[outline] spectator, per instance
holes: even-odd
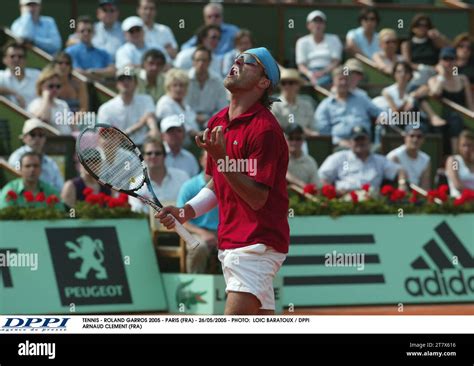
[[[326,158],[319,170],[319,176],[323,185],[330,184],[334,184],[338,195],[343,195],[352,191],[361,189],[364,184],[368,184],[377,191],[380,189],[383,179],[393,180],[398,176],[399,189],[407,190],[406,179],[406,174],[400,166],[387,159],[386,157],[378,154],[371,153],[371,146],[369,138],[369,132],[362,126],[356,126],[351,130],[350,139],[350,149],[336,152]]]
[[[212,25],[201,27],[197,32],[197,38],[198,42],[197,46],[186,48],[179,52],[174,62],[174,67],[186,70],[190,70],[193,65],[193,55],[198,47],[204,47],[208,49],[212,52],[212,58],[210,66],[210,70],[217,76],[222,76],[222,57],[215,52],[217,46],[221,35],[219,27]]]
[[[227,94],[220,77],[214,74],[209,72],[209,68],[212,58],[211,52],[206,48],[199,45],[193,55],[193,67],[189,72],[189,86],[185,101],[196,113],[196,121],[202,131],[207,127],[207,121],[216,113],[228,104],[226,96]]]
[[[373,8],[363,8],[360,12],[358,19],[360,26],[357,28],[349,31],[346,36],[346,50],[352,55],[359,53],[371,59],[376,52],[380,51],[379,43],[379,34],[375,31],[380,21],[379,13]]]
[[[253,48],[254,42],[253,36],[249,30],[245,29],[242,29],[237,32],[234,42],[235,44],[235,49],[227,52],[223,55],[222,62],[222,75],[226,76],[233,64],[238,55],[249,49]]]
[[[453,42],[453,45],[456,50],[456,65],[460,74],[467,76],[470,82],[471,86],[474,85],[474,58],[472,54],[472,39],[469,33],[463,33],[457,36],[456,36]]]
[[[76,26],[76,32],[79,42],[66,48],[65,51],[72,59],[72,68],[90,78],[103,78],[113,76],[115,72],[115,68],[111,56],[103,49],[94,47],[92,43],[93,31],[93,27],[92,20],[87,16],[83,16],[78,18]]]
[[[196,112],[187,104],[185,99],[187,94],[189,83],[189,77],[185,71],[177,69],[170,69],[165,76],[165,86],[166,94],[160,98],[156,106],[156,115],[159,120],[172,115],[179,115],[186,129],[186,132],[192,135],[196,133],[199,129],[196,120]]]
[[[94,194],[102,193],[109,196],[112,195],[111,189],[99,184],[96,179],[89,174],[81,164],[80,166],[79,176],[65,182],[64,186],[61,192],[61,198],[68,207],[75,207],[77,203],[85,200],[84,190],[87,188],[91,189]],[[99,151],[95,149],[90,149],[89,151],[85,151],[83,156],[85,156],[84,160],[87,164],[88,160],[96,162],[101,160],[101,155]]]
[[[204,24],[205,26],[212,25],[219,27],[220,33],[220,39],[215,51],[216,54],[221,56],[230,51],[234,48],[234,42],[235,36],[240,29],[236,26],[228,23],[224,23],[223,6],[217,3],[210,3],[205,6],[203,10]],[[195,35],[181,46],[181,50],[195,46],[199,43],[198,37]]]
[[[353,127],[358,126],[362,126],[369,132],[371,128],[371,118],[377,118],[383,111],[373,103],[369,98],[349,91],[349,77],[344,71],[343,67],[337,67],[333,72],[333,77],[335,90],[335,94],[328,97],[323,100],[316,109],[315,116],[316,126],[320,134],[332,136],[333,144],[337,145],[341,148],[346,148],[352,146],[352,141],[350,138]]]
[[[29,103],[36,97],[35,89],[35,85],[41,71],[30,68],[26,68],[26,47],[16,41],[12,41],[7,43],[3,49],[3,62],[6,66],[6,70],[0,70],[0,94],[8,96],[9,99],[23,108],[26,108]]]
[[[301,126],[294,124],[290,124],[285,130],[285,135],[289,150],[289,160],[288,171],[286,177],[287,181],[303,188],[310,184],[314,185],[315,187],[319,187],[320,185],[318,173],[318,166],[315,160],[309,155],[303,153],[302,147],[304,140],[304,132]]]
[[[424,14],[416,14],[412,20],[410,27],[410,39],[401,43],[401,52],[405,60],[411,63],[413,69],[419,71],[415,78],[419,79],[418,86],[426,83],[427,79],[434,74],[433,66],[437,64],[440,49],[448,45],[448,41],[445,36],[441,34],[438,30],[434,28],[430,18]]]
[[[165,49],[170,58],[174,59],[176,57],[178,45],[172,31],[168,26],[154,22],[156,15],[156,6],[154,0],[139,0],[139,4],[137,9],[137,13],[143,21],[144,25],[145,38],[145,42],[150,48]]]
[[[275,103],[272,107],[272,111],[282,128],[285,129],[292,124],[296,124],[302,127],[306,136],[316,136],[320,134],[315,130],[313,117],[315,108],[311,102],[299,95],[299,94],[303,81],[296,69],[283,69],[281,73],[280,82],[281,93],[278,98],[282,101],[278,103]]]
[[[143,55],[142,68],[139,72],[137,81],[138,81],[137,91],[142,94],[146,94],[152,97],[154,103],[156,104],[161,97],[165,94],[165,89],[164,84],[165,76],[164,68],[166,64],[166,57],[161,51],[154,49],[150,49]]]
[[[148,171],[153,190],[160,199],[161,202],[176,202],[179,190],[185,181],[189,180],[189,175],[182,170],[165,166],[166,152],[162,141],[155,138],[147,138],[143,144],[142,151]],[[148,212],[148,206],[135,198],[129,196],[129,202],[133,211],[140,212]],[[147,198],[152,199],[145,182],[144,185],[137,193]]]
[[[396,32],[393,29],[385,28],[379,32],[380,46],[381,50],[373,54],[373,59],[376,64],[377,68],[381,71],[389,75],[392,75],[394,66],[396,62],[403,60],[403,56],[397,53],[398,44],[398,40]]]
[[[111,62],[114,63],[117,50],[125,43],[125,39],[120,22],[118,21],[119,15],[119,11],[115,0],[99,0],[99,7],[97,8],[96,15],[99,21],[94,26],[94,35],[92,41],[93,45],[99,49],[103,49],[108,53],[111,58]]]
[[[16,37],[31,43],[48,53],[53,54],[60,50],[62,41],[55,21],[52,17],[40,15],[42,0],[20,0],[20,8],[21,16],[14,21],[11,27],[12,32]]]
[[[23,140],[24,145],[14,151],[9,158],[8,163],[17,170],[20,170],[20,160],[24,153],[33,151],[41,155],[42,159],[42,170],[40,178],[41,180],[50,185],[59,191],[62,187],[64,183],[61,173],[55,161],[50,157],[44,153],[44,149],[48,135],[59,135],[59,131],[47,124],[36,118],[25,121],[20,138]]]
[[[431,186],[431,167],[430,156],[421,150],[424,140],[424,135],[422,130],[413,126],[415,125],[408,125],[405,130],[404,137],[404,144],[387,153],[387,159],[388,159],[402,166],[408,177],[408,181],[426,190],[429,190]]]
[[[195,157],[187,150],[183,148],[183,144],[185,136],[185,131],[184,124],[178,115],[171,115],[162,119],[160,126],[166,150],[166,155],[165,162],[167,167],[172,168],[180,169],[186,172],[191,177],[195,176],[199,171],[199,167]]]
[[[42,160],[41,155],[33,151],[23,153],[23,155],[20,159],[20,171],[21,177],[10,182],[4,186],[0,193],[0,209],[10,206],[27,207],[45,207],[48,202],[48,197],[54,195],[57,200],[54,207],[58,209],[64,209],[64,205],[58,201],[59,194],[57,190],[48,184],[40,180],[42,168],[41,164]]]
[[[308,14],[306,21],[306,26],[310,33],[307,35],[298,39],[296,43],[296,63],[300,72],[306,76],[310,80],[313,85],[319,85],[327,88],[332,83],[331,72],[340,63],[342,56],[342,44],[337,35],[325,33],[326,25],[326,15],[317,9]]]
[[[430,78],[428,81],[428,86],[430,94],[437,97],[443,97],[471,110],[474,110],[474,104],[472,99],[472,95],[468,78],[464,75],[459,75],[455,70],[455,66],[456,52],[454,48],[446,47],[441,50],[439,63],[436,68],[438,71],[438,75]],[[457,113],[445,107],[443,108],[442,117],[447,122],[445,125],[433,128],[435,132],[443,134],[445,152],[456,151],[457,145],[457,137],[464,128],[462,117]]]
[[[183,224],[188,231],[202,244],[193,250],[187,250],[186,267],[187,273],[204,273],[208,272],[208,263],[211,256],[217,256],[217,242],[218,208],[216,207],[208,212]],[[203,187],[210,181],[211,177],[205,174],[207,159],[207,154],[206,150],[201,150],[200,164],[202,168],[202,172],[185,182],[182,186],[179,192],[177,202],[177,206],[182,207],[192,198],[198,194]]]
[[[344,69],[349,77],[349,91],[355,94],[361,95],[367,97],[368,97],[367,92],[359,87],[359,83],[364,79],[364,70],[363,66],[361,62],[355,58],[351,58],[346,61],[344,65]],[[334,93],[335,88],[333,86],[332,92]]]
[[[71,112],[66,102],[58,98],[61,87],[61,77],[52,67],[48,66],[43,69],[38,78],[36,85],[36,92],[38,97],[33,100],[27,107],[28,111],[36,117],[58,129],[62,135],[70,135],[72,131],[69,121],[69,117]]]
[[[450,195],[455,198],[460,197],[463,190],[466,189],[474,190],[474,132],[465,129],[459,136],[459,153],[448,157],[446,164],[446,173],[450,190]]]
[[[89,112],[89,97],[86,84],[72,77],[72,60],[69,54],[65,52],[59,52],[53,61],[54,70],[60,77],[61,88],[59,90],[58,97],[66,102],[69,108],[73,112]]]
[[[135,94],[137,83],[137,79],[134,71],[125,68],[117,70],[116,79],[116,85],[119,93],[120,94],[103,104],[99,109],[97,118],[100,122],[112,125],[120,129],[130,136],[134,143],[138,145],[142,144],[147,136],[153,137],[157,137],[159,133],[156,120],[154,114],[154,106],[152,98],[148,95],[139,94]]]

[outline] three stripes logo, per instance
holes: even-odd
[[[442,221],[435,229],[436,232],[441,239],[441,243],[433,239],[429,240],[423,247],[424,251],[426,255],[421,255],[412,262],[411,266],[413,270],[420,271],[420,276],[408,277],[405,281],[405,290],[411,295],[416,297],[431,296],[460,296],[474,294],[474,259],[472,255],[466,247],[456,235],[446,222]],[[432,272],[422,276],[421,271],[425,272],[430,271]],[[472,247],[472,242],[468,244]]]

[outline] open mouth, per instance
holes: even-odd
[[[237,65],[233,65],[228,74],[228,76],[238,76],[240,72],[240,70],[238,66]]]

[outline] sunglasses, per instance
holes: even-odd
[[[281,81],[281,85],[284,86],[291,86],[299,84],[299,82],[295,80],[283,80],[285,81]]]
[[[53,89],[59,89],[61,88],[61,84],[51,84],[47,85],[47,88],[52,90]]]
[[[31,132],[27,134],[33,138],[37,138],[36,137],[42,138],[46,137],[46,134],[39,132]]]
[[[132,33],[136,33],[141,32],[142,28],[140,27],[133,27],[127,32],[134,34]]]
[[[160,156],[164,155],[164,152],[162,151],[149,151],[144,153],[145,156]]]

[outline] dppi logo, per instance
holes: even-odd
[[[24,317],[26,318],[14,317],[7,317],[5,323],[2,327],[3,330],[23,330],[27,329],[30,330],[37,330],[46,331],[51,330],[62,331],[66,330],[67,322],[72,318],[56,318],[50,317],[44,318]]]

